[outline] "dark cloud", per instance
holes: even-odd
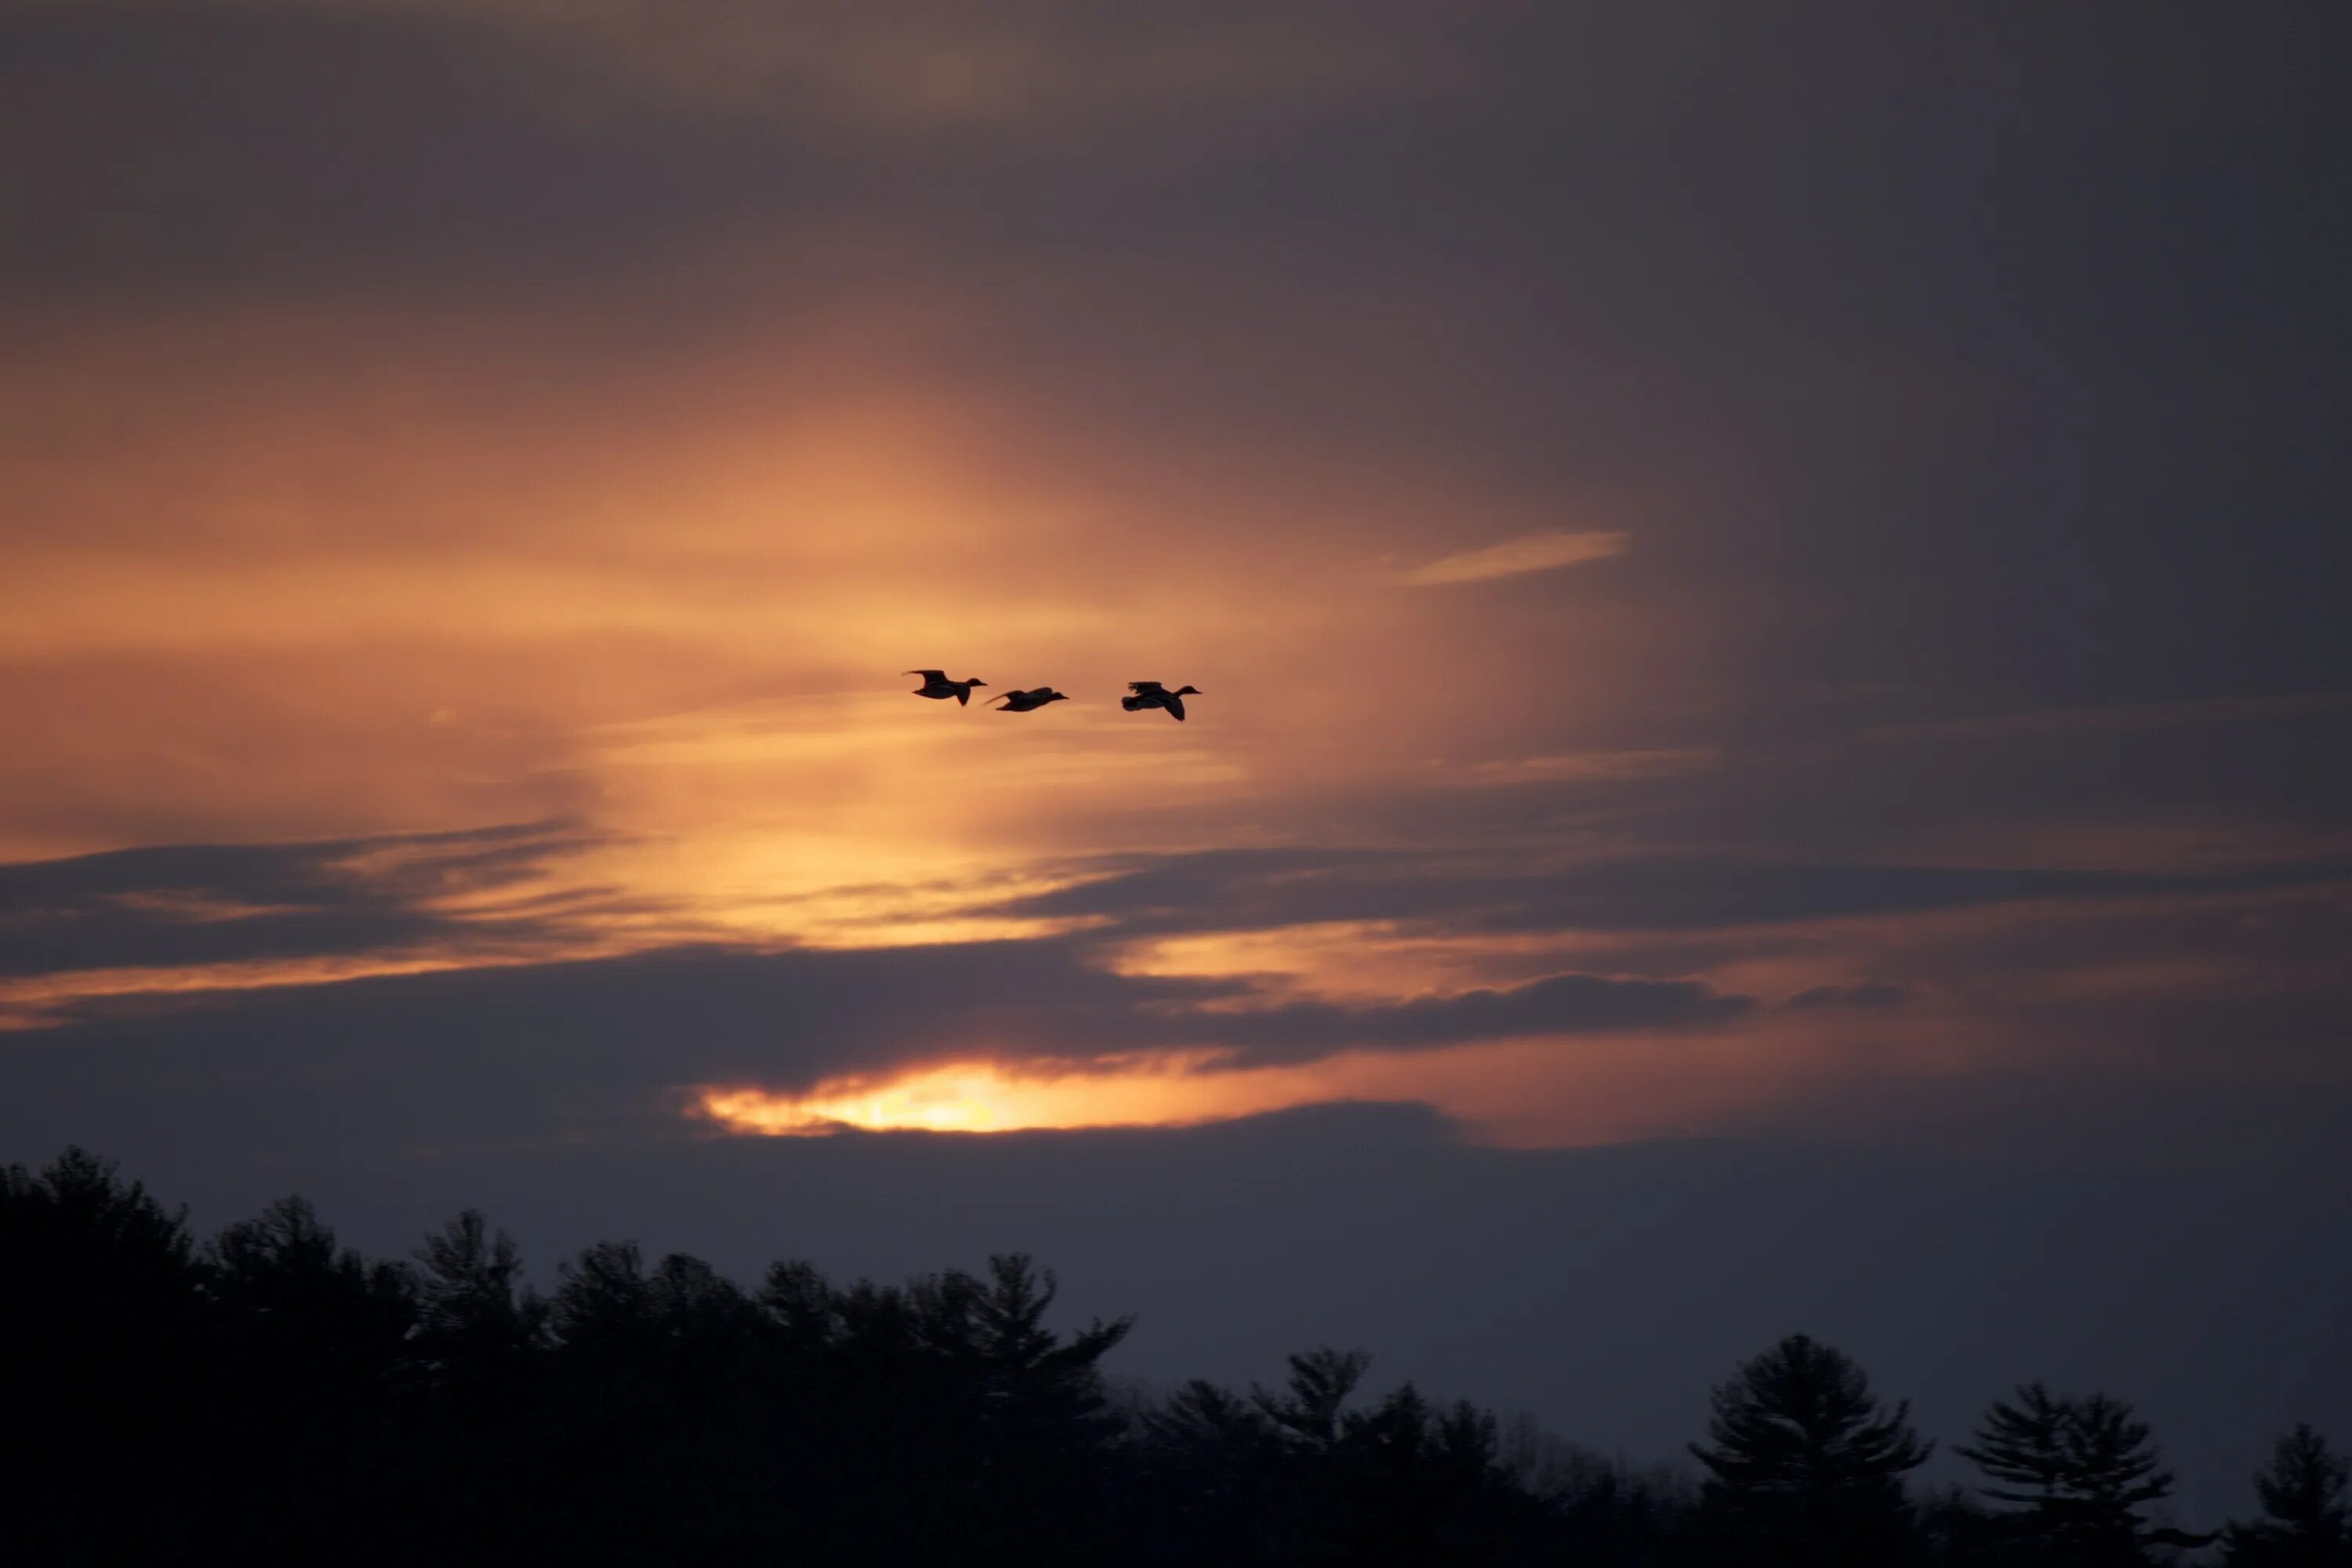
[[[1279,137],[1291,121],[1341,113],[1360,95],[1413,98],[1411,41],[1232,8],[1177,17],[1111,7],[1092,17],[1051,5],[998,7],[985,19],[951,8],[797,6],[682,20],[667,8],[623,5],[570,17],[500,4],[299,7],[231,4],[31,5],[0,10],[0,138],[24,153],[1,192],[21,242],[0,251],[0,277],[44,300],[223,298],[365,284],[413,298],[484,283],[524,289],[546,275],[606,277],[726,237],[919,219],[969,256],[1120,223],[1103,204],[1134,182],[1104,182],[1069,167],[1066,141],[1115,142],[1158,159],[1140,182],[1155,184],[1237,129]],[[866,270],[763,267],[767,283],[823,289]],[[1310,87],[1274,74],[1285,61],[1322,74]],[[1224,135],[1186,127],[1187,111],[1211,116]]]
[[[1748,730],[1723,777],[1683,780],[1672,794],[1653,789],[1641,829],[1667,837],[1730,835],[1740,844],[1801,846],[1817,854],[1833,847],[1854,858],[1890,858],[1924,839],[1974,833],[1986,857],[1999,854],[2004,828],[2064,823],[2084,863],[2133,868],[2135,862],[2101,843],[2102,832],[2154,821],[2191,844],[2201,836],[2223,848],[2232,829],[2257,826],[2290,860],[2343,867],[2340,841],[2334,839],[2345,781],[2352,778],[2352,726],[2343,722],[2344,694],[2292,691],[2276,700],[2068,708],[2036,702],[2012,710],[1957,713],[1939,722],[1906,722],[1928,702],[1915,688],[1855,700],[1792,704],[1736,721]]]
[[[1215,1012],[1200,1015],[1187,1028],[1201,1037],[1242,1047],[1248,1061],[1305,1059],[1348,1048],[1414,1049],[1475,1040],[1670,1028],[1706,1028],[1735,1021],[1754,1006],[1752,998],[1718,994],[1704,984],[1687,981],[1614,980],[1589,974],[1562,974],[1507,990],[1482,989],[1445,997],[1422,998],[1394,1005],[1349,1007],[1323,1003],[1300,1003],[1244,1012]]]
[[[436,1120],[526,1139],[570,1127],[675,1120],[674,1089],[719,1079],[797,1089],[825,1076],[944,1055],[1087,1055],[1142,1046],[1150,1007],[1233,994],[1231,984],[1121,978],[1089,967],[1065,943],[1037,942],[770,952],[725,948],[673,949],[608,959],[456,970],[193,998],[133,998],[83,1004],[63,1026],[22,1037],[34,1051],[11,1062],[12,1072],[47,1058],[75,1079],[101,1058],[135,1076],[184,1074],[201,1083],[233,1075],[262,1100],[356,1120],[392,1136],[435,1140]]]
[[[1109,875],[996,906],[1005,914],[1108,919],[1120,934],[1257,929],[1320,921],[1380,921],[1435,923],[1452,930],[1672,931],[2077,900],[2132,900],[2276,889],[2345,881],[2352,872],[2328,863],[2195,875],[2164,875],[2088,869],[1996,868],[1766,858],[1753,856],[1626,857],[1532,873],[1481,853],[1339,850],[1202,851],[1141,862],[1116,860]]]
[[[691,1089],[712,1082],[797,1090],[827,1077],[946,1058],[1066,1060],[1156,1049],[1229,1047],[1241,1064],[1308,1060],[1349,1049],[1415,1049],[1510,1037],[1723,1026],[1752,1005],[1697,984],[1559,975],[1517,987],[1381,1006],[1260,1005],[1246,982],[1119,976],[1092,965],[1087,948],[1065,940],[850,951],[672,950],[614,959],[478,968],[198,996],[138,996],[82,1003],[54,1027],[16,1035],[0,1070],[0,1088],[54,1124],[101,1126],[189,1114],[310,1125],[336,1142],[378,1148],[614,1134],[676,1135]],[[145,1086],[135,1099],[115,1094],[124,1081]]]
[[[1913,995],[1909,987],[1885,983],[1865,983],[1853,985],[1826,985],[1809,988],[1788,999],[1782,1005],[1790,1009],[1856,1008],[1875,1010],[1902,1006]]]
[[[0,975],[46,975],[86,969],[151,969],[272,959],[393,954],[416,950],[486,954],[542,947],[579,932],[583,921],[638,905],[614,889],[576,885],[557,893],[523,893],[519,885],[608,836],[563,823],[525,823],[520,826],[289,844],[178,844],[0,866]],[[461,910],[446,901],[461,896],[476,902]]]
[[[103,968],[188,966],[257,960],[389,953],[435,944],[482,951],[549,940],[576,929],[583,915],[612,906],[610,889],[577,889],[554,896],[458,913],[443,903],[455,896],[497,895],[601,838],[596,833],[564,824],[533,824],[452,832],[280,844],[163,846],[41,862],[0,864],[0,975],[31,975]]]
[[[614,264],[740,203],[793,204],[825,166],[772,134],[751,138],[715,121],[628,93],[506,29],[457,15],[420,16],[370,8],[58,6],[0,10],[0,139],[30,155],[13,162],[11,243],[0,251],[0,275],[48,297],[197,295],[368,281],[415,290],[486,276],[518,279],[528,268],[588,253]]]

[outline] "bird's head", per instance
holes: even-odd
[[[1173,695],[1181,696],[1191,694],[1201,694],[1199,689],[1189,684],[1178,689]]]
[[[976,688],[985,686],[987,682],[977,678],[972,678],[961,683],[968,686]]]
[[[1049,689],[1044,696],[1043,700],[1046,701],[1068,700],[1066,694]]]

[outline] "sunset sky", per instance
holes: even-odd
[[[1142,1161],[1213,1161],[1238,1137],[1280,1171],[1389,1140],[1452,1171],[1547,1170],[1592,1146],[1771,1150],[2032,1183],[2332,1183],[2352,1171],[2352,617],[2346,615],[2352,219],[2334,158],[2344,19],[2323,5],[1257,4],[721,5],[677,0],[191,0],[149,6],[8,0],[0,40],[0,1159],[84,1142],[224,1212],[298,1186],[425,1224],[388,1191],[546,1215],[533,1256],[622,1221],[556,1198],[664,1163],[673,1216],[786,1177],[842,1265],[930,1268],[1037,1234],[1076,1282],[1096,1231],[1029,1207],[1043,1159],[1115,1195]],[[805,1192],[905,1183],[948,1159],[990,1207],[905,1257]],[[915,699],[913,667],[1071,695],[1031,715]],[[1398,1361],[1476,1381],[1433,1316],[1376,1318]],[[1138,678],[1200,687],[1184,724],[1117,704]],[[2292,1342],[2252,1380],[2269,1399],[2314,1384]],[[2270,1411],[2230,1407],[2216,1452],[2258,1451]],[[1316,1179],[1317,1224],[1389,1211]],[[2340,1215],[2333,1257],[2314,1307],[2352,1306]],[[1302,1282],[1297,1332],[1349,1331]],[[777,1138],[848,1124],[971,1136]],[[1276,1356],[1295,1324],[1269,1311],[1246,1354]],[[739,1227],[708,1247],[818,1246]]]

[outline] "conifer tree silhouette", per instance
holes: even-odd
[[[641,1253],[635,1242],[598,1242],[559,1266],[559,1288],[548,1305],[550,1328],[565,1353],[573,1360],[595,1363],[630,1358],[646,1352],[655,1339],[656,1312],[651,1287],[646,1277]]]
[[[247,1510],[247,1551],[264,1559],[297,1554],[336,1527],[341,1511],[381,1501],[376,1479],[383,1424],[402,1388],[408,1341],[416,1315],[414,1281],[405,1269],[341,1247],[306,1200],[291,1195],[217,1233],[203,1253],[203,1289],[217,1309],[220,1368],[231,1385],[215,1403],[216,1437],[240,1455],[244,1479],[268,1474],[277,1500],[270,1509]]]
[[[2352,1568],[2352,1509],[2347,1509],[2347,1483],[2352,1481],[2352,1460],[2334,1453],[2325,1437],[2305,1424],[2279,1438],[2269,1464],[2254,1479],[2265,1517],[2248,1524],[2232,1522],[2226,1528],[2228,1568]]]
[[[1994,1410],[1970,1453],[2014,1511],[1996,1514],[1958,1491],[1914,1507],[1904,1482],[1928,1450],[1848,1357],[1801,1335],[1767,1349],[1715,1392],[1703,1489],[1601,1460],[1533,1426],[1404,1385],[1365,1398],[1368,1355],[1326,1348],[1293,1354],[1279,1389],[1186,1383],[1163,1398],[1107,1384],[1102,1369],[1133,1320],[1055,1327],[1056,1279],[1020,1252],[894,1284],[835,1284],[806,1262],[776,1263],[754,1297],[698,1258],[604,1241],[564,1262],[551,1300],[529,1289],[515,1244],[470,1209],[425,1239],[410,1263],[372,1262],[345,1247],[305,1201],[289,1197],[194,1246],[183,1218],[97,1157],[72,1148],[37,1175],[11,1165],[0,1181],[0,1562],[26,1564],[193,1561],[497,1563],[512,1562],[1067,1565],[1492,1568],[1575,1561],[1588,1568],[2053,1568],[2147,1562],[2151,1549],[2199,1540],[2141,1521],[2170,1487],[2143,1426],[2114,1399],[2063,1400],[2032,1384]],[[2300,1427],[2257,1480],[2267,1515],[2229,1532],[2236,1568],[2346,1568],[2346,1464]]]
[[[1709,1445],[1692,1444],[1689,1450],[1709,1471],[1705,1496],[1717,1514],[1769,1562],[1895,1562],[1909,1550],[1911,1541],[1902,1477],[1926,1461],[1932,1451],[1907,1425],[1907,1400],[1887,1411],[1874,1396],[1865,1373],[1843,1352],[1796,1333],[1741,1365],[1735,1378],[1713,1390]]]
[[[1288,1356],[1290,1373],[1284,1391],[1278,1394],[1253,1385],[1252,1403],[1289,1440],[1320,1451],[1336,1446],[1340,1433],[1339,1415],[1368,1370],[1370,1358],[1365,1352],[1341,1352],[1327,1347]]]
[[[771,1266],[757,1300],[765,1319],[776,1331],[781,1347],[799,1357],[813,1357],[835,1342],[842,1328],[832,1289],[821,1272],[805,1261],[783,1260]]]
[[[1042,1325],[1058,1293],[1058,1281],[1051,1271],[1039,1272],[1026,1253],[991,1257],[989,1276],[972,1299],[974,1338],[983,1369],[985,1392],[999,1422],[1019,1431],[1056,1439],[1085,1440],[1105,1433],[1118,1423],[1108,1415],[1097,1363],[1130,1333],[1135,1320],[1127,1316],[1107,1323],[1097,1321],[1066,1342]]]
[[[521,1259],[513,1240],[502,1230],[492,1234],[482,1213],[468,1207],[448,1221],[442,1231],[427,1237],[415,1255],[420,1267],[417,1344],[443,1391],[460,1399],[489,1398],[509,1394],[526,1373],[530,1352],[538,1346],[547,1321],[547,1307],[521,1279]]]
[[[2026,1505],[2018,1523],[2028,1538],[2065,1562],[2091,1568],[2145,1563],[2150,1545],[2199,1545],[2214,1539],[2147,1524],[2142,1508],[2170,1496],[2173,1482],[2144,1422],[2135,1420],[2130,1405],[2098,1393],[2080,1399],[2056,1396],[2038,1381],[2020,1386],[2015,1403],[1994,1401],[1971,1446],[1956,1449],[2001,1486],[1982,1489],[1987,1497]]]
[[[275,1338],[310,1341],[322,1354],[345,1336],[357,1335],[377,1341],[379,1348],[404,1338],[415,1314],[415,1282],[397,1264],[366,1262],[357,1251],[337,1247],[335,1233],[321,1222],[308,1201],[297,1195],[276,1200],[257,1217],[226,1226],[205,1248],[207,1290],[232,1316],[268,1326]]]
[[[0,1508],[0,1561],[96,1562],[152,1560],[170,1555],[175,1525],[209,1509],[219,1451],[205,1440],[203,1412],[219,1367],[212,1354],[212,1321],[184,1210],[167,1211],[138,1180],[122,1181],[117,1163],[70,1145],[37,1174],[12,1163],[0,1177],[0,1488],[23,1502]]]

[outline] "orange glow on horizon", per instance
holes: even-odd
[[[1213,1070],[1218,1053],[1192,1052],[1120,1059],[1066,1069],[1019,1069],[983,1060],[950,1062],[892,1076],[845,1076],[824,1080],[803,1095],[779,1095],[754,1089],[706,1089],[698,1110],[730,1132],[764,1135],[820,1135],[842,1130],[984,1132],[1112,1127],[1177,1126],[1227,1120],[1334,1099],[1330,1073],[1308,1066]]]
[[[1718,1130],[1861,1070],[1898,1085],[1949,1067],[1946,1055],[1889,1059],[1875,1035],[1858,1042],[1811,1023],[1768,1037],[1535,1037],[1411,1051],[1354,1050],[1306,1061],[1234,1067],[1229,1050],[1199,1048],[1020,1065],[974,1057],[883,1072],[834,1076],[796,1095],[741,1085],[703,1085],[695,1090],[688,1113],[738,1136],[819,1136],[849,1130],[987,1133],[1034,1131],[1190,1126],[1335,1103],[1419,1105],[1439,1113],[1474,1142],[1510,1147],[1566,1147]]]

